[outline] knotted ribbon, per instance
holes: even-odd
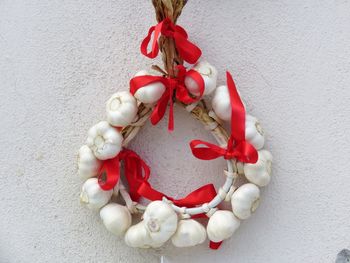
[[[192,43],[188,40],[188,36],[185,30],[181,26],[175,25],[168,17],[155,26],[152,26],[149,30],[148,35],[144,39],[141,44],[141,53],[146,56],[150,58],[154,58],[158,55],[159,49],[158,38],[162,35],[174,39],[175,45],[180,57],[188,63],[193,64],[198,60],[201,55],[201,51],[196,45]],[[149,53],[147,49],[151,39],[153,33],[153,38],[152,47]]]
[[[210,160],[215,159],[219,157],[223,157],[226,159],[236,159],[241,162],[248,163],[255,163],[258,159],[258,154],[256,150],[250,143],[245,140],[245,109],[243,104],[237,91],[237,89],[230,73],[227,71],[227,83],[231,104],[231,135],[228,141],[227,147],[223,148],[211,143],[199,140],[195,140],[191,141],[190,145],[193,155],[200,159],[205,160]],[[197,147],[200,145],[204,145],[206,147]]]
[[[141,159],[141,157],[134,152],[128,149],[123,149],[115,158],[104,161],[104,162],[100,170],[100,174],[98,180],[100,187],[104,190],[109,190],[113,189],[120,179],[120,162],[123,161],[124,163],[124,173],[128,183],[129,187],[129,192],[132,200],[137,201],[141,197],[138,193],[138,189],[143,182],[148,180],[150,175],[150,169],[148,165]]]
[[[197,101],[202,97],[204,90],[204,81],[200,74],[197,71],[193,70],[186,71],[186,68],[182,65],[177,65],[178,73],[176,78],[165,77],[161,76],[153,76],[149,75],[133,77],[130,81],[130,92],[134,95],[138,89],[143,88],[148,85],[156,82],[160,82],[164,85],[166,89],[154,108],[150,118],[153,125],[156,125],[163,117],[166,111],[167,105],[170,100],[169,119],[168,126],[168,130],[172,131],[174,128],[173,99],[174,91],[178,100],[186,104],[193,103]],[[191,96],[184,83],[186,77],[190,76],[197,84],[199,89],[199,96],[195,97]]]

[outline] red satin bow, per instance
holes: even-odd
[[[177,50],[181,58],[190,64],[194,64],[198,60],[201,55],[201,50],[195,45],[188,40],[188,36],[185,30],[181,27],[177,25],[174,25],[170,19],[166,18],[158,24],[156,26],[152,26],[149,30],[148,34],[142,42],[141,45],[141,53],[146,56],[150,58],[155,58],[158,54],[159,50],[158,39],[160,35],[163,35],[174,39]],[[151,51],[148,53],[147,49],[153,33],[154,32],[152,47]]]
[[[138,194],[151,201],[160,200],[164,197],[171,201],[176,205],[181,207],[185,206],[186,207],[192,207],[204,204],[209,202],[215,197],[217,193],[213,184],[208,184],[201,187],[192,192],[185,197],[180,199],[175,199],[160,192],[151,187],[151,186],[146,180],[140,186],[138,190]]]
[[[162,96],[158,101],[151,115],[151,123],[155,126],[164,116],[169,100],[170,102],[169,117],[168,130],[172,131],[174,128],[173,105],[173,96],[176,91],[176,98],[180,101],[186,104],[193,103],[201,98],[203,94],[204,90],[204,80],[198,72],[194,70],[190,70],[186,72],[186,68],[182,65],[177,65],[178,73],[177,78],[171,78],[159,76],[154,76],[148,75],[135,77],[130,80],[130,93],[135,94],[137,90],[148,85],[152,83],[159,82],[163,83],[166,89]],[[198,84],[200,95],[196,97],[192,97],[185,86],[184,81],[186,76],[189,76]]]
[[[141,197],[138,193],[138,189],[143,182],[148,180],[150,175],[150,169],[146,163],[134,152],[127,149],[123,149],[115,158],[104,161],[99,174],[98,180],[100,187],[104,190],[109,190],[113,189],[118,182],[120,178],[120,162],[124,160],[124,173],[128,183],[130,195],[133,200],[137,201]]]
[[[236,158],[238,161],[246,163],[255,163],[258,159],[258,155],[256,150],[250,143],[245,140],[245,109],[243,104],[238,93],[234,82],[230,73],[227,71],[227,84],[229,92],[231,104],[231,109],[232,113],[231,118],[231,135],[228,141],[226,149],[211,143],[199,140],[195,140],[191,141],[190,145],[193,155],[200,159],[205,160],[210,160],[215,159],[219,157],[223,157],[226,159],[232,159]],[[203,145],[207,147],[197,147],[199,145]]]

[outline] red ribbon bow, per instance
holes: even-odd
[[[182,65],[177,65],[178,73],[177,78],[171,78],[167,77],[146,75],[147,76],[139,76],[135,77],[130,80],[130,93],[135,94],[137,90],[148,85],[152,83],[159,82],[163,83],[166,89],[162,96],[158,101],[151,115],[151,123],[155,126],[164,116],[169,100],[170,102],[169,117],[168,130],[172,131],[174,128],[173,105],[173,96],[176,91],[176,98],[180,101],[186,104],[194,103],[194,102],[199,100],[202,96],[204,91],[204,80],[198,72],[194,70],[190,70],[186,72],[186,68]],[[196,97],[192,97],[185,86],[184,81],[187,76],[189,76],[198,84],[200,95]]]
[[[181,58],[190,64],[194,64],[198,60],[201,55],[201,50],[195,45],[188,40],[188,36],[185,30],[181,26],[175,25],[172,22],[168,17],[155,26],[152,26],[149,30],[148,35],[144,39],[141,44],[141,53],[146,56],[150,58],[155,58],[158,54],[159,50],[158,39],[161,34],[167,37],[173,38],[178,52]],[[153,31],[154,33],[152,48],[149,53],[147,50]]]
[[[124,160],[124,173],[127,180],[129,186],[129,190],[132,200],[137,201],[141,197],[138,193],[138,189],[143,182],[148,180],[150,175],[150,169],[148,165],[134,152],[128,149],[123,149],[115,158],[104,161],[103,165],[102,165],[98,179],[99,184],[102,189],[107,191],[113,189],[118,182],[120,178],[120,162]]]
[[[211,143],[199,140],[195,140],[191,141],[190,145],[193,155],[200,159],[205,160],[210,160],[215,159],[222,156],[226,159],[232,159],[236,158],[238,161],[246,163],[255,163],[258,159],[258,155],[256,150],[250,143],[245,140],[245,109],[243,104],[237,91],[237,89],[230,73],[227,71],[227,84],[229,92],[231,104],[231,109],[232,113],[231,118],[231,135],[228,141],[226,149]],[[207,147],[197,147],[199,145],[203,145]]]

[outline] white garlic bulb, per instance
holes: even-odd
[[[89,178],[93,177],[97,175],[101,166],[101,161],[96,158],[92,151],[87,145],[83,145],[79,150],[78,157],[78,173],[80,177],[81,178],[85,180]]]
[[[159,82],[155,82],[140,88],[135,92],[134,96],[140,101],[147,104],[154,103],[158,101],[161,97],[165,91],[165,87],[163,83]],[[135,77],[139,76],[150,75],[146,70],[142,70],[135,74]]]
[[[257,162],[253,164],[249,163],[245,163],[243,168],[245,176],[250,182],[255,184],[261,187],[265,186],[269,183],[271,179],[272,169],[271,169],[273,158],[270,152],[266,150],[262,150],[258,151],[258,158]]]
[[[99,186],[97,178],[90,178],[83,184],[80,196],[80,201],[84,204],[90,209],[95,210],[99,209],[108,203],[108,202],[111,198],[113,193],[113,190],[105,191]]]
[[[204,83],[204,91],[203,95],[208,95],[214,91],[216,87],[217,78],[218,74],[216,68],[211,65],[206,61],[201,61],[196,63],[192,69],[196,71],[202,76]],[[200,94],[199,88],[197,82],[193,81],[195,80],[189,76],[188,75],[185,79],[185,85],[189,92],[195,96],[199,96]]]
[[[106,104],[107,120],[112,126],[120,127],[124,127],[130,124],[135,118],[137,114],[138,110],[137,101],[131,93],[127,91],[122,91],[113,94]]]
[[[92,150],[97,158],[101,160],[111,159],[118,155],[121,149],[122,145],[123,138],[121,134],[113,127],[106,121],[102,121],[90,128],[88,132],[87,144]]]
[[[210,217],[208,222],[207,229],[208,238],[212,241],[215,242],[219,242],[224,240],[230,238],[240,225],[240,220],[236,217],[234,215],[231,211],[225,210],[218,210]]]
[[[260,197],[260,191],[258,187],[254,184],[250,183],[248,183],[239,187],[233,194],[231,198],[232,210],[235,216],[242,220],[249,218],[254,211],[256,210],[259,205]]]
[[[206,230],[203,226],[203,225],[196,221],[192,219],[184,219],[186,220],[181,220],[179,221],[177,229],[171,240],[172,240],[173,245],[177,247],[189,247],[197,245],[203,243],[206,239]]]
[[[100,216],[107,230],[116,235],[119,236],[123,235],[130,226],[132,221],[132,218],[130,213],[127,207],[120,205],[116,203],[110,203],[103,207],[100,211]]]
[[[137,224],[129,228],[125,236],[125,240],[126,244],[132,247],[138,247],[142,248],[151,247],[159,247],[163,245],[175,232],[177,228],[177,222],[178,220],[177,215],[173,209],[167,203],[160,201],[154,201],[149,204],[146,209],[143,215],[143,220]]]
[[[221,120],[230,122],[231,120],[231,114],[232,114],[230,97],[228,89],[229,88],[225,85],[221,85],[215,89],[215,92],[212,101],[212,106],[213,110],[215,113]],[[244,106],[245,108],[245,105],[242,99],[241,99]],[[238,94],[240,94],[239,90],[237,89]]]
[[[250,142],[254,147],[255,149],[259,150],[263,148],[265,140],[264,134],[264,130],[262,128],[258,119],[252,116],[247,114],[246,116],[245,129],[245,134],[246,140]]]

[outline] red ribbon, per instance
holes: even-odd
[[[175,199],[160,192],[151,187],[151,186],[146,180],[140,186],[138,190],[138,194],[151,201],[160,200],[164,197],[171,201],[176,205],[180,207],[193,207],[207,203],[211,201],[217,194],[215,188],[213,184],[208,184],[201,187],[192,192],[185,197],[180,199]]]
[[[148,35],[144,39],[141,44],[141,53],[146,56],[150,58],[154,58],[158,55],[159,49],[158,40],[160,35],[167,36],[165,37],[173,38],[178,52],[181,58],[190,64],[194,64],[198,60],[201,55],[201,51],[196,45],[192,43],[188,40],[188,36],[185,30],[181,26],[175,25],[168,17],[155,26],[152,26],[149,30]],[[147,50],[150,40],[151,42],[152,33],[154,33],[151,52],[148,52]]]
[[[130,93],[135,94],[137,90],[150,84],[157,82],[161,82],[166,88],[166,89],[162,96],[158,101],[151,115],[151,122],[154,126],[162,119],[166,111],[167,106],[169,101],[170,101],[169,117],[168,130],[172,131],[174,129],[173,100],[174,91],[176,94],[176,98],[180,101],[186,104],[193,103],[197,101],[202,97],[204,90],[204,80],[198,72],[194,70],[190,70],[186,72],[186,68],[182,65],[177,65],[178,73],[177,78],[171,78],[167,77],[146,75],[147,76],[139,76],[135,77],[130,80]],[[200,95],[196,97],[192,97],[186,87],[184,81],[187,76],[189,76],[198,84]]]
[[[222,148],[214,144],[207,142],[199,140],[195,140],[191,141],[190,145],[193,155],[200,159],[205,160],[210,160],[215,159],[219,157],[223,157],[226,159],[232,159],[236,158],[238,161],[246,163],[255,163],[258,159],[258,155],[256,150],[250,143],[245,140],[245,109],[243,104],[237,91],[237,89],[230,73],[227,71],[227,84],[229,92],[231,104],[231,109],[232,113],[231,118],[231,134],[226,148]],[[196,147],[199,145],[203,145],[206,147]]]
[[[129,186],[129,190],[131,198],[136,201],[141,197],[138,193],[138,189],[143,182],[148,180],[150,175],[150,169],[146,163],[134,152],[127,149],[123,149],[115,158],[108,160],[104,162],[101,168],[100,173],[98,180],[100,187],[104,190],[109,190],[113,189],[118,182],[120,178],[120,162],[124,160],[124,173],[127,180]]]

